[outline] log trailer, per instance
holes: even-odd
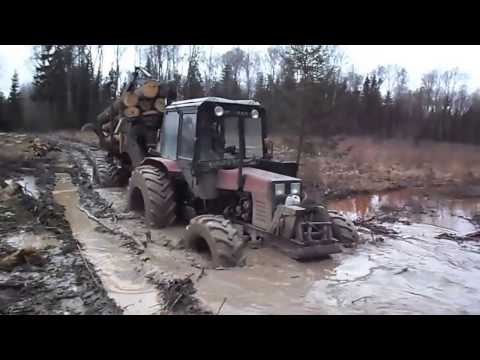
[[[144,68],[136,67],[129,83],[125,86],[121,95],[97,117],[96,123],[90,123],[84,126],[82,130],[93,130],[99,138],[100,150],[95,155],[94,178],[99,185],[108,187],[125,186],[132,171],[147,156],[150,150],[155,148],[159,140],[159,132],[161,128],[166,106],[176,99],[176,90],[173,83],[161,83],[152,79],[150,74]]]

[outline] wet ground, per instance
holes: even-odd
[[[66,208],[65,216],[71,227],[72,234],[83,246],[82,250],[109,296],[126,314],[201,313],[240,314],[480,314],[480,243],[473,241],[455,241],[436,238],[443,233],[462,235],[478,230],[480,196],[473,189],[467,196],[446,188],[424,189],[413,189],[358,196],[329,203],[329,207],[345,212],[360,225],[362,243],[326,260],[300,264],[270,248],[248,249],[246,266],[237,268],[212,269],[206,259],[182,248],[180,240],[184,229],[183,224],[164,230],[149,230],[138,215],[126,211],[125,188],[96,189],[91,182],[91,168],[87,154],[93,150],[84,144],[63,142],[62,146],[69,150],[57,161],[74,167],[68,171],[56,171],[55,176],[54,200]],[[36,244],[36,237],[18,235],[8,242]],[[385,233],[374,231],[376,227],[388,229]],[[362,226],[364,219],[375,226]]]
[[[398,233],[393,237],[371,233],[363,228],[362,237],[364,242],[354,249],[347,249],[342,253],[324,261],[301,263],[294,261],[272,249],[248,249],[246,267],[220,270],[212,269],[198,256],[177,247],[184,228],[180,225],[163,231],[150,230],[151,240],[144,250],[143,272],[147,274],[153,272],[162,276],[189,277],[195,282],[196,296],[205,308],[215,314],[220,308],[222,314],[431,314],[480,313],[480,282],[474,281],[480,274],[478,264],[480,259],[479,248],[476,243],[460,243],[435,237],[444,232],[463,234],[477,229],[471,219],[478,211],[479,198],[474,197],[455,199],[439,190],[416,189],[356,197],[331,203],[329,207],[345,212],[354,219],[358,219],[394,213],[389,223],[378,222]],[[126,212],[125,188],[96,189],[117,214],[117,227],[142,242],[148,229],[141,220]],[[102,219],[107,223],[112,220]]]
[[[0,216],[0,314],[121,314],[122,310],[116,304],[106,293],[97,275],[89,270],[90,263],[81,254],[81,246],[71,233],[70,224],[64,219],[64,209],[53,200],[52,191],[55,185],[55,159],[47,154],[40,156],[29,150],[28,144],[34,143],[32,137],[3,134],[0,138]]]
[[[72,183],[70,175],[65,173],[58,173],[55,190],[53,191],[54,199],[66,208],[65,215],[66,219],[71,225],[73,236],[84,245],[83,250],[86,256],[93,265],[110,297],[124,310],[124,314],[154,314],[160,305],[157,296],[157,292],[153,285],[148,283],[146,278],[140,273],[135,270],[128,251],[120,246],[119,239],[111,234],[104,233],[100,236],[96,229],[98,225],[90,220],[85,213],[79,209],[79,196],[76,188]]]

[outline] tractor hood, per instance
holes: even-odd
[[[261,193],[266,194],[270,192],[272,188],[272,183],[283,183],[287,184],[292,183],[301,183],[301,179],[283,175],[255,168],[245,167],[242,171],[243,175],[245,176],[244,191],[260,194]],[[224,169],[219,169],[217,177],[217,188],[224,190],[238,190],[238,169],[232,169],[228,170]]]
[[[250,193],[252,197],[253,206],[252,219],[252,224],[260,229],[267,231],[271,225],[273,215],[277,205],[285,203],[285,197],[289,194],[293,183],[301,183],[300,179],[256,168],[246,167],[241,170],[245,180],[243,187],[243,191]],[[219,169],[217,175],[217,189],[228,190],[234,191],[238,190],[238,169],[233,169],[229,170],[223,169]],[[284,193],[278,196],[275,192],[276,187],[281,187]]]

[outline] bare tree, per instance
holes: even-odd
[[[405,68],[401,68],[397,67],[396,69],[395,78],[395,83],[394,92],[395,98],[400,98],[400,97],[408,92],[408,74]]]
[[[424,74],[421,81],[421,85],[424,93],[425,99],[425,106],[424,108],[427,114],[428,113],[435,111],[436,101],[435,91],[438,89],[438,71],[431,71],[430,73]]]
[[[243,64],[243,68],[245,72],[246,85],[247,95],[248,98],[251,98],[253,92],[253,88],[254,82],[253,78],[255,63],[255,56],[251,51],[247,51],[245,54]]]
[[[244,61],[246,54],[241,48],[237,47],[233,49],[226,52],[222,57],[224,65],[230,65],[232,69],[234,80],[239,83],[240,77],[240,70],[244,65]]]
[[[269,74],[271,75],[273,79],[275,79],[276,73],[276,71],[279,65],[282,58],[283,52],[283,51],[282,47],[278,46],[272,46],[267,49],[266,59],[269,66],[269,70],[270,70]]]
[[[219,67],[221,60],[219,56],[214,55],[213,50],[213,46],[209,46],[208,51],[205,51],[202,57],[201,56],[202,61],[205,65],[204,77],[205,81],[204,80],[205,88],[205,94],[210,94],[216,80],[217,74],[217,70]]]
[[[126,47],[121,47],[120,45],[116,45],[115,50],[115,75],[114,90],[114,94],[117,95],[119,90],[120,72],[120,63],[124,53],[125,53],[126,49]]]
[[[459,116],[465,114],[471,106],[472,104],[471,98],[468,94],[468,90],[467,85],[463,84],[460,88],[454,100],[453,107],[455,115]]]

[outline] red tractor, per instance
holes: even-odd
[[[357,242],[358,236],[353,223],[336,212],[330,212],[322,205],[306,202],[302,181],[297,177],[298,163],[274,161],[266,142],[265,110],[258,102],[249,100],[234,101],[220,98],[202,98],[174,102],[166,107],[158,145],[133,171],[129,180],[128,201],[131,210],[143,212],[148,225],[155,228],[163,228],[171,225],[179,218],[189,222],[184,237],[185,245],[189,248],[209,254],[215,266],[234,266],[242,263],[244,258],[243,251],[248,241],[264,243],[277,248],[297,260],[321,258],[341,251],[340,242]]]

